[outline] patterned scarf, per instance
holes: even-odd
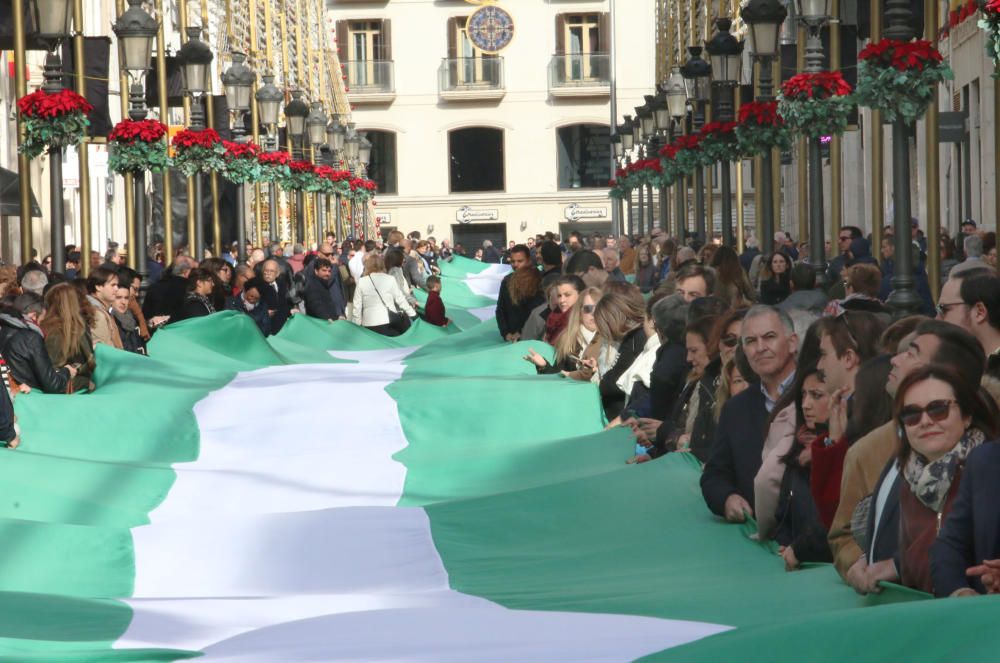
[[[188,292],[187,295],[187,299],[200,301],[206,308],[209,314],[212,314],[216,312],[216,310],[211,300],[207,297],[194,292]]]
[[[566,327],[568,323],[569,311],[562,311],[556,310],[550,312],[546,319],[544,338],[546,343],[553,344]]]
[[[903,474],[912,491],[921,503],[937,513],[941,512],[956,474],[970,452],[985,442],[985,434],[977,428],[970,427],[952,450],[932,463],[915,451],[911,453],[903,470]]]

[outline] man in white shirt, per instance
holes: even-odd
[[[375,250],[376,246],[375,241],[369,240],[364,243],[361,250],[356,253],[354,257],[349,260],[348,268],[356,283],[360,281],[364,273],[364,260],[366,255]]]

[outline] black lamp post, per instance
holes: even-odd
[[[322,102],[313,102],[310,107],[310,112],[306,120],[306,124],[309,141],[312,146],[312,162],[316,165],[318,156],[322,147],[326,142],[327,117],[323,111]],[[321,239],[326,227],[325,208],[325,194],[316,193],[314,198],[316,211],[316,230],[317,240]]]
[[[191,130],[201,130],[205,128],[205,117],[201,99],[211,90],[209,81],[210,66],[214,56],[209,46],[200,39],[201,27],[188,27],[186,31],[188,39],[178,52],[177,59],[181,65],[184,90],[191,98]],[[192,248],[192,255],[197,259],[204,254],[204,240],[203,179],[201,173],[196,173],[195,178],[195,236],[187,238]]]
[[[683,130],[683,121],[687,114],[687,104],[688,100],[683,77],[680,72],[680,68],[675,66],[664,87],[669,115],[674,122],[670,134],[678,133]],[[686,189],[684,178],[680,178],[677,183],[677,187],[674,197],[674,211],[676,230],[676,236],[682,240],[687,224],[687,216],[684,204],[684,193]]]
[[[655,98],[651,95],[644,95],[645,103],[641,106],[635,108],[640,126],[640,139],[642,143],[642,158],[651,158],[652,147],[655,143],[656,129],[653,105]],[[640,201],[645,194],[644,214],[640,221],[644,231],[640,235],[651,232],[653,227],[654,211],[652,188],[651,184],[646,184],[640,190]]]
[[[371,156],[372,144],[367,138],[366,132],[360,132],[358,135],[358,167],[360,176],[366,179]],[[362,206],[362,221],[364,225],[365,231],[367,233],[369,218],[368,214],[369,208],[367,204]]]
[[[808,139],[809,205],[810,250],[809,263],[816,272],[817,287],[827,287],[825,252],[825,231],[821,145],[819,137]],[[825,59],[821,37],[821,30],[828,20],[830,0],[796,0],[800,20],[807,29],[808,35],[805,47],[805,72],[816,73],[822,71]]]
[[[651,142],[651,158],[658,158],[659,151],[667,142],[672,123],[667,97],[667,86],[657,84],[657,93],[651,103],[656,129],[656,136]],[[669,232],[670,219],[669,214],[669,192],[667,186],[661,185],[658,192],[659,204],[659,228],[665,232]]]
[[[303,93],[299,88],[291,91],[292,101],[285,104],[286,128],[291,140],[293,151],[298,147],[299,151],[298,157],[303,158],[304,146],[305,121],[310,109],[302,99]],[[298,190],[296,196],[295,241],[303,242],[305,237],[304,191]]]
[[[886,301],[897,317],[903,317],[921,312],[921,301],[915,290],[913,248],[911,236],[911,205],[909,139],[912,127],[898,112],[892,128],[893,204],[893,219],[895,248],[893,276],[891,282],[893,289]],[[908,0],[887,0],[885,14],[887,27],[884,31],[884,38],[907,42],[914,38],[912,9]]]
[[[344,148],[344,155],[349,169],[352,174],[356,174],[357,170],[357,162],[359,154],[359,145],[360,141],[354,127],[354,123],[348,123],[345,131]],[[356,214],[356,203],[352,198],[351,203],[351,222],[354,226],[354,230],[360,230],[358,237],[363,236],[365,229],[358,222]]]
[[[72,4],[67,0],[33,0],[30,4],[37,36],[45,42],[48,47],[44,69],[42,89],[49,94],[54,94],[62,90],[62,64],[58,45],[69,35],[72,16]],[[51,270],[61,272],[65,269],[65,233],[63,173],[62,169],[63,145],[50,145],[48,150],[51,197],[50,202],[50,237],[52,260]]]
[[[623,122],[618,128],[618,132],[621,137],[621,142],[624,154],[623,168],[627,168],[631,163],[631,153],[635,144],[631,115],[624,115]],[[632,196],[632,191],[629,189],[627,201],[627,234],[632,235],[635,230],[634,214]]]
[[[712,84],[716,92],[716,105],[714,117],[721,122],[734,122],[734,93],[740,79],[740,73],[743,42],[735,38],[730,32],[732,21],[728,18],[719,18],[716,22],[717,33],[706,45],[710,58],[714,80]],[[735,247],[735,241],[733,233],[733,218],[730,163],[727,159],[721,162],[721,188],[722,200],[721,219],[723,242],[726,246]]]
[[[148,112],[145,106],[144,77],[150,66],[153,39],[158,32],[159,22],[141,7],[141,0],[129,0],[129,7],[116,21],[112,29],[120,43],[122,56],[121,68],[127,72],[131,82],[129,92],[129,118],[138,122],[147,118]],[[135,252],[135,264],[144,289],[148,284],[148,270],[145,181],[145,171],[139,171],[132,174],[134,191],[134,225],[133,240],[136,245],[128,249]]]
[[[266,73],[262,76],[263,84],[258,90],[255,95],[258,106],[259,119],[266,129],[265,145],[260,146],[269,151],[275,151],[278,147],[277,128],[280,105],[284,97],[283,93],[273,84],[274,74]],[[277,184],[272,180],[268,185],[268,214],[270,232],[275,234],[277,226]],[[257,241],[262,244],[263,238],[258,236]]]
[[[779,55],[781,27],[787,16],[787,10],[782,0],[752,0],[741,11],[742,18],[749,27],[751,53],[759,68],[759,85],[757,100],[761,102],[769,102],[774,100],[772,82],[772,62]],[[768,150],[763,154],[756,205],[764,243],[770,242],[774,234],[774,217],[772,172],[773,150]]]
[[[616,170],[623,159],[624,153],[622,145],[622,139],[617,126],[616,126],[610,137],[612,152]],[[614,229],[616,236],[627,234],[626,230],[621,226],[623,222],[624,218],[622,211],[623,204],[621,199],[616,199],[613,204],[616,208],[615,218],[616,226]]]
[[[684,79],[688,99],[692,100],[693,108],[693,127],[695,131],[700,130],[704,122],[704,108],[710,97],[710,80],[712,73],[712,66],[701,57],[702,50],[700,46],[688,46],[689,60],[679,69]],[[701,166],[695,169],[695,216],[697,237],[700,242],[704,242],[707,235],[706,228],[704,186],[704,170]]]
[[[234,114],[233,130],[234,142],[244,142],[246,138],[244,119],[246,114],[250,109],[250,102],[253,85],[256,81],[256,73],[245,63],[246,57],[244,53],[235,52],[231,54],[232,64],[221,76],[229,110]],[[238,260],[241,265],[246,262],[246,226],[245,203],[245,185],[241,183],[237,187],[236,224],[237,226]]]
[[[331,155],[332,162],[332,166],[339,169],[341,165],[346,129],[340,121],[339,115],[335,113],[326,128],[327,140],[327,145]],[[335,215],[335,221],[338,235],[342,241],[347,238],[342,225],[341,204],[340,195],[338,192],[334,197]]]

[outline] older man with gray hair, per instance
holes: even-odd
[[[966,236],[963,242],[964,252],[966,257],[965,260],[952,268],[949,273],[949,277],[955,277],[960,275],[967,271],[983,267],[991,267],[983,258],[983,238],[977,234],[972,234]]]
[[[21,280],[21,287],[24,292],[30,292],[38,295],[43,296],[45,288],[48,283],[48,278],[45,272],[40,269],[30,269],[23,274]]]

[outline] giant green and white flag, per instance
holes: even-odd
[[[24,445],[3,455],[0,656],[4,660],[172,660],[193,657],[255,661],[359,660],[496,661],[630,660],[650,655],[670,660],[886,659],[896,654],[925,659],[993,654],[992,630],[1000,605],[991,598],[933,602],[901,590],[887,589],[874,607],[841,583],[827,565],[788,574],[772,551],[748,539],[746,528],[719,523],[702,504],[696,466],[682,454],[639,466],[625,466],[633,445],[623,431],[604,431],[599,398],[594,386],[536,374],[522,358],[529,346],[552,353],[544,344],[502,345],[491,319],[478,325],[460,302],[480,304],[503,275],[500,269],[446,273],[444,296],[450,312],[466,313],[464,332],[417,323],[401,338],[387,339],[345,322],[330,324],[296,315],[277,337],[263,339],[248,318],[230,312],[185,322],[158,332],[148,358],[99,347],[96,392],[72,397],[32,394],[17,399]]]

